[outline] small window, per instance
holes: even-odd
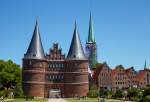
[[[76,68],[78,65],[77,63],[74,64]]]
[[[55,64],[53,64],[53,68],[55,68]]]
[[[42,63],[39,63],[39,67],[42,67]]]
[[[54,81],[55,77],[53,74],[53,79]]]
[[[56,74],[55,79],[57,79],[57,75]]]
[[[29,65],[32,65],[32,61],[29,61]]]
[[[51,68],[51,64],[50,63],[48,67]]]
[[[59,79],[61,79],[61,75],[59,75]]]
[[[47,75],[46,77],[47,81],[49,79]]]
[[[51,75],[49,75],[49,79],[51,80]]]

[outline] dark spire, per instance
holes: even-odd
[[[94,32],[93,27],[93,23],[91,13],[90,14],[90,18],[89,27],[88,38],[87,43],[95,43]]]
[[[75,27],[73,36],[70,48],[68,54],[67,59],[72,60],[86,60],[86,59],[82,46],[79,36],[77,29],[77,26],[75,21]]]
[[[24,56],[25,59],[44,59],[45,57],[43,48],[40,35],[38,24],[38,22],[36,19],[36,23],[32,38],[28,49],[26,54]]]

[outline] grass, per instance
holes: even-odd
[[[48,102],[48,99],[35,99],[27,101],[25,100],[27,99],[21,98],[18,98],[14,99],[8,99],[3,102]]]
[[[8,99],[4,102],[48,102],[48,99],[35,99],[27,101],[25,99],[21,98],[20,99],[18,98],[16,99]],[[81,100],[69,98],[70,99],[66,99],[67,102],[98,102],[98,99],[96,98],[88,98],[85,100],[86,99],[81,99]],[[122,102],[118,100],[107,100],[106,98],[105,102]]]
[[[87,98],[86,100],[82,99],[81,100],[75,99],[67,99],[67,102],[98,102],[98,99],[96,98]],[[108,99],[110,100],[106,99],[105,98],[105,102],[121,102],[120,100],[116,100]]]

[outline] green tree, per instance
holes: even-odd
[[[146,87],[144,90],[143,97],[147,97],[145,96],[150,95],[150,86]]]
[[[97,63],[94,65],[94,69],[95,69],[102,66],[102,63]]]
[[[96,84],[94,84],[94,83],[90,85],[90,89],[88,95],[88,97],[93,98],[99,97],[98,96],[98,90]]]
[[[115,90],[117,91],[113,94],[113,98],[120,98],[118,99],[123,98],[123,91],[121,90]]]
[[[129,99],[130,100],[136,101],[135,100],[138,96],[138,89],[136,88],[129,88],[127,94],[127,96]]]
[[[142,97],[140,101],[138,102],[150,102],[150,86],[146,86],[148,87],[144,88]]]
[[[143,99],[144,101],[142,102],[150,102],[150,95],[148,95]]]
[[[0,60],[0,89],[2,92],[6,92],[6,96],[8,95],[9,91],[14,91],[14,94],[17,95],[22,95],[22,90],[21,85],[22,79],[21,70],[20,66],[14,63],[12,63],[14,62],[10,60],[6,61]],[[16,90],[17,89],[19,90]],[[21,94],[18,94],[19,93]]]

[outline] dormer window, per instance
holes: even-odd
[[[33,57],[36,57],[36,54],[33,54]]]

